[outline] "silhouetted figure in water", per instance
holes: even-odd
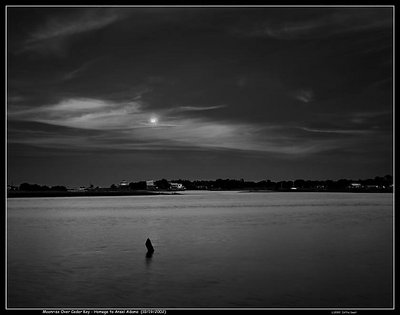
[[[145,245],[148,251],[147,250],[146,257],[151,257],[153,255],[154,251],[154,249],[151,242],[149,238],[146,241]]]

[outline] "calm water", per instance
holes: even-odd
[[[7,225],[8,307],[48,308],[55,307],[73,308],[206,307],[258,307],[262,308],[319,307],[339,308],[392,307],[392,194],[386,194],[194,192],[185,192],[182,196],[79,197],[63,198],[21,198],[8,200]],[[146,258],[145,240],[149,237],[156,250],[152,258]]]

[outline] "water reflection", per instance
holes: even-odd
[[[153,252],[148,251],[146,254],[146,258],[151,259],[153,255]]]
[[[145,256],[145,262],[147,267],[149,267],[152,261],[153,252],[147,252]]]

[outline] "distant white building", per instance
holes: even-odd
[[[155,190],[157,189],[156,185],[155,185],[153,180],[149,180],[147,181],[146,182],[146,189],[149,190]]]
[[[173,190],[185,190],[185,186],[184,188],[183,184],[179,183],[172,183],[171,181],[170,185],[170,189]]]
[[[77,187],[69,187],[68,186],[67,191],[72,192],[82,192],[87,190],[85,186],[81,186]]]
[[[362,188],[362,185],[359,183],[351,183],[349,186],[350,189],[358,189]]]
[[[128,187],[129,185],[129,184],[126,180],[122,180],[119,185],[119,187],[122,187],[120,188],[124,187]]]

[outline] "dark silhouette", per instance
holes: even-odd
[[[145,243],[145,245],[148,251],[147,250],[146,257],[148,257],[148,258],[152,256],[154,252],[154,249],[151,242],[149,238],[148,238]]]
[[[54,186],[50,187],[45,185],[43,186],[36,184],[23,183],[19,186],[19,190],[22,191],[67,191],[67,188],[64,186]]]
[[[141,181],[137,182],[133,182],[129,183],[129,189],[134,190],[146,190],[147,186],[146,188],[146,182],[144,181]]]
[[[159,180],[154,182],[155,186],[159,188],[159,189],[166,190],[170,187],[170,185],[168,181],[169,180],[163,179]]]
[[[275,182],[268,179],[260,181],[246,181],[242,179],[190,180],[175,179],[170,181],[181,184],[188,190],[240,190],[261,191],[320,192],[393,192],[393,179],[392,175],[384,175],[386,176],[364,179],[314,180],[309,180],[299,179]],[[146,185],[145,181],[131,182],[123,187],[113,184],[108,188],[100,188],[90,184],[90,187],[83,187],[77,191],[72,190],[60,185],[52,186],[24,183],[18,186],[8,185],[7,192],[7,197],[40,196],[48,196],[52,197],[61,196],[72,196],[76,195],[80,196],[121,195],[131,195],[160,194],[151,191]],[[170,183],[167,179],[163,179],[153,182],[160,192],[170,189]]]

